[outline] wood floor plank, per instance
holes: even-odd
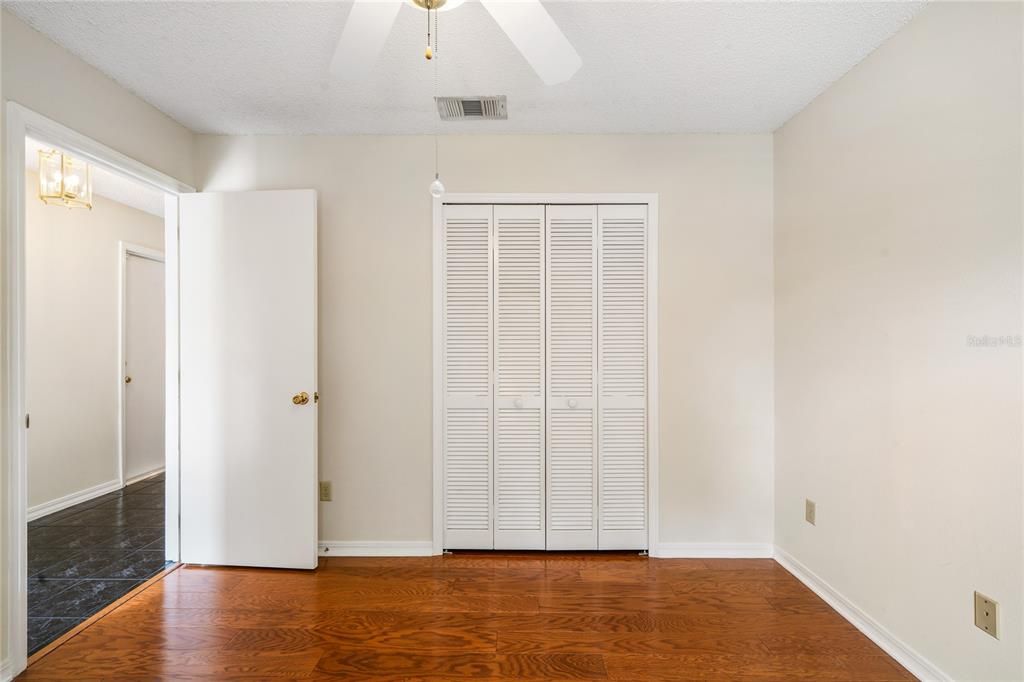
[[[812,615],[834,613],[828,604],[808,591],[808,594],[800,596],[769,596],[765,599],[773,609],[780,613]]]
[[[609,655],[604,657],[609,678],[615,680],[641,680],[675,682],[682,680],[772,680],[776,681],[797,680],[860,682],[902,682],[914,678],[883,657],[794,656],[760,655],[738,656],[715,654],[701,655]]]
[[[534,654],[509,656],[472,654],[452,655],[417,655],[406,653],[392,653],[367,650],[334,649],[328,652],[319,661],[315,671],[335,675],[378,679],[396,678],[412,680],[445,679],[500,679],[505,678],[541,680],[582,680],[607,679],[603,658],[597,655],[576,655],[568,654],[540,655]]]
[[[689,654],[694,655],[724,653],[730,654],[769,653],[765,645],[757,638],[745,639],[725,636],[713,637],[675,634],[671,635],[659,632],[643,633],[604,633],[582,632],[563,633],[545,632],[531,632],[505,633],[498,633],[498,654],[541,653],[619,654]]]
[[[33,664],[19,680],[49,680],[306,679],[438,680],[443,679],[787,680],[791,679],[880,681],[913,679],[906,671],[775,562],[768,560],[656,560],[630,553],[519,553],[471,553],[436,557],[326,558],[315,572],[185,567],[103,616]]]
[[[424,628],[396,623],[389,627],[366,628],[358,629],[337,623],[309,627],[242,628],[223,647],[228,650],[269,650],[294,652],[320,647],[344,646],[378,650],[392,650],[410,652],[457,652],[494,654],[496,650],[496,631],[486,627],[430,627]]]
[[[232,640],[238,631],[234,629],[208,625],[180,627],[168,627],[158,623],[136,622],[123,624],[115,620],[104,620],[76,635],[76,645],[92,649],[129,650],[141,647],[170,651],[179,650],[214,649],[225,646]]]
[[[119,680],[142,677],[165,679],[204,677],[208,679],[269,678],[302,676],[311,673],[322,655],[322,651],[314,650],[292,653],[270,652],[227,652],[216,650],[171,651],[138,649],[127,651],[119,649],[94,649],[77,650],[72,656],[57,650],[34,665],[17,679],[33,680],[54,679],[77,680],[79,676],[111,680]]]
[[[543,594],[538,597],[541,611],[585,612],[632,612],[636,611],[653,612],[675,611],[744,613],[761,612],[771,607],[764,597],[753,595],[738,595],[702,594],[678,596],[680,595],[664,594],[633,595],[610,592],[598,593],[584,593],[568,596]]]

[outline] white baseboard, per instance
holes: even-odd
[[[774,556],[773,546],[769,544],[755,543],[658,543],[649,553],[651,557],[660,558],[770,558]]]
[[[928,681],[935,680],[944,682],[953,679],[905,643],[898,639],[861,609],[781,548],[775,547],[775,559],[800,581],[825,601],[843,617],[920,680]]]
[[[649,555],[658,558],[770,558],[774,557],[772,545],[755,543],[660,543]],[[322,556],[433,556],[433,543],[429,541],[319,541],[319,553]]]
[[[157,475],[165,471],[165,467],[162,466],[158,468],[145,473],[134,476],[125,480],[125,486],[139,482]]]
[[[320,541],[319,546],[319,556],[364,556],[368,557],[377,556],[433,556],[433,541]]]
[[[9,658],[0,662],[0,682],[9,682],[14,679],[14,670]]]
[[[51,501],[30,507],[27,511],[27,520],[30,522],[42,517],[120,489],[121,485],[119,480],[115,479],[77,492],[72,493]]]

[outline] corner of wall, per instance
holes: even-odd
[[[158,108],[125,88],[112,79],[7,10],[1,10],[4,16],[3,37],[7,49],[19,57],[6,63],[3,86],[5,101],[14,101],[186,184],[193,184],[192,131]],[[42,88],[38,85],[45,80],[44,75],[60,74],[51,87]],[[116,111],[119,115],[111,116],[110,111]]]
[[[945,682],[952,679],[930,661],[891,633],[876,620],[783,549],[776,545],[775,552],[776,561],[854,626],[916,677],[922,680]]]
[[[7,616],[6,590],[2,587],[7,585],[6,574],[6,558],[4,550],[7,543],[5,538],[7,525],[4,505],[0,505],[0,681],[5,682],[13,677],[10,665],[7,636],[3,634],[11,630],[6,622]],[[0,234],[3,234],[6,210],[6,185],[4,179],[6,128],[6,93],[4,89],[3,68],[3,27],[6,10],[0,5]],[[0,466],[0,490],[6,490],[6,466]],[[0,425],[0,443],[5,442],[1,423]],[[4,459],[0,456],[0,463],[5,463]]]
[[[776,338],[777,318],[776,291],[776,265],[775,261],[776,245],[776,198],[775,177],[776,131],[770,134],[770,154],[771,160],[769,173],[770,195],[771,206],[770,211],[771,228],[770,233],[771,263],[770,272],[771,302],[771,331],[770,335],[771,357],[769,372],[771,387],[770,408],[771,440],[770,451],[771,466],[769,499],[771,520],[771,536],[768,543],[774,547],[777,534],[776,523],[776,467],[777,449],[776,434],[777,358],[776,354],[777,342]]]

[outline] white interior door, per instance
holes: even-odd
[[[124,479],[131,481],[163,469],[165,465],[164,434],[164,387],[164,262],[126,251],[124,267],[124,427]]]
[[[547,206],[547,360],[548,374],[547,397],[547,550],[598,549],[596,440],[597,434],[597,332],[596,258],[597,207],[582,205]]]
[[[599,436],[598,457],[599,481],[599,549],[647,549],[647,368],[648,364],[647,305],[648,242],[646,205],[603,205],[598,208],[599,273],[598,278],[598,331]]]
[[[444,406],[442,444],[444,480],[443,503],[443,544],[447,549],[490,549],[494,548],[492,478],[492,279],[491,243],[493,207],[489,205],[455,205],[444,207],[443,303],[442,318],[443,342],[443,378]]]
[[[544,205],[498,205],[494,208],[495,254],[495,369],[496,382],[494,404],[495,426],[494,435],[495,549],[545,549],[544,366],[545,345],[544,326]]]
[[[316,193],[311,190],[181,195],[179,216],[180,322],[181,561],[188,563],[313,569],[317,564],[317,422],[315,398],[317,371],[317,310]]]

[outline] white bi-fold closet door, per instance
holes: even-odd
[[[443,212],[442,326],[444,546],[451,549],[641,549],[647,546],[647,205],[524,205],[446,205]]]

